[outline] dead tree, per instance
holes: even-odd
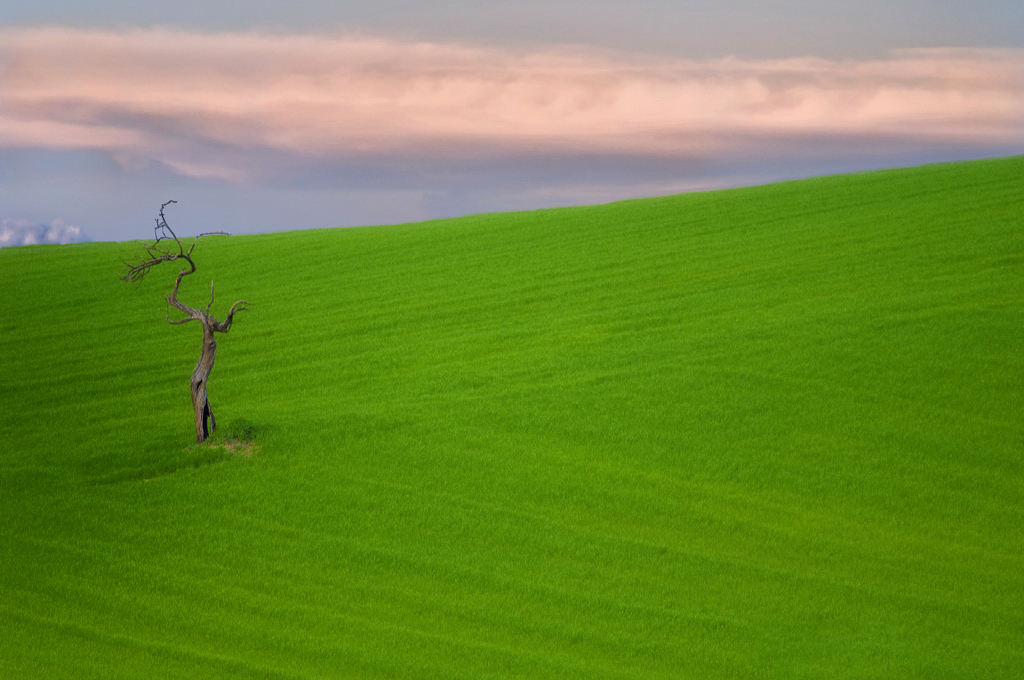
[[[167,206],[177,202],[172,200],[162,205],[156,222],[154,243],[145,246],[145,255],[135,260],[124,260],[125,269],[120,279],[129,282],[141,281],[156,265],[181,259],[188,266],[179,272],[171,292],[166,295],[167,304],[165,317],[168,323],[178,325],[200,320],[203,328],[203,338],[201,356],[194,369],[190,383],[197,442],[204,442],[217,427],[207,393],[207,384],[214,363],[217,344],[213,333],[227,333],[232,325],[234,314],[238,311],[247,311],[246,301],[240,300],[233,304],[223,322],[218,321],[209,313],[214,300],[214,288],[211,280],[211,298],[204,310],[190,307],[179,301],[177,295],[182,279],[197,270],[192,254],[200,238],[212,235],[225,235],[225,232],[207,232],[196,237],[189,243],[179,238],[169,226],[165,218],[164,211]],[[185,314],[185,318],[172,320],[169,311],[172,306]]]

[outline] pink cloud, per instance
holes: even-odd
[[[875,61],[831,61],[814,58],[754,61],[731,58],[686,62],[618,53],[561,50],[530,53],[354,36],[295,36],[254,33],[204,34],[165,29],[90,31],[62,27],[0,31],[0,145],[16,147],[87,148],[109,151],[127,166],[156,159],[183,174],[242,180],[253,173],[253,153],[271,152],[318,159],[444,152],[477,156],[542,153],[584,153],[671,157],[707,157],[722,153],[741,153],[748,146],[825,136],[864,139],[902,139],[1001,144],[1024,143],[1024,50],[906,50]]]

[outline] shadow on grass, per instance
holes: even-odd
[[[224,462],[240,456],[251,457],[258,454],[266,431],[264,427],[242,418],[221,427],[211,438],[200,444],[194,444],[183,449],[176,447],[169,438],[149,442],[143,449],[125,453],[113,453],[90,460],[85,472],[90,483],[98,485],[115,484],[126,482],[145,481],[174,474],[185,469],[196,469]],[[176,436],[173,441],[181,441]]]

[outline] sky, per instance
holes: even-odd
[[[243,233],[404,222],[475,213],[595,203],[852,171],[1024,153],[1024,2],[987,0],[970,3],[934,0],[837,2],[720,0],[714,2],[570,0],[499,2],[328,1],[180,2],[38,0],[0,5],[0,245],[148,238],[161,203],[178,200],[167,218],[184,235],[213,230]]]

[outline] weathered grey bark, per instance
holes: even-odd
[[[183,259],[190,267],[179,272],[171,292],[166,295],[167,304],[165,317],[168,323],[176,325],[199,320],[203,327],[203,338],[201,354],[191,377],[190,386],[194,414],[197,442],[204,442],[216,429],[216,423],[206,389],[215,358],[217,345],[213,333],[227,333],[232,325],[235,311],[247,311],[245,300],[238,300],[231,308],[224,322],[220,322],[209,313],[214,300],[214,287],[211,281],[211,299],[204,310],[192,308],[176,299],[182,279],[196,271],[196,266],[191,254],[200,237],[212,234],[202,234],[186,249],[182,243],[166,223],[163,210],[174,200],[162,205],[157,225],[155,242],[146,248],[147,256],[136,262],[125,262],[126,272],[121,278],[127,281],[139,281],[154,266],[162,262]],[[177,248],[177,252],[159,247],[160,241],[173,240]],[[171,320],[169,311],[171,306],[184,313],[186,318]]]
[[[238,301],[231,308],[224,322],[219,321],[209,314],[209,310],[214,300],[214,288],[211,282],[211,301],[204,310],[198,310],[185,305],[177,300],[178,285],[182,277],[195,271],[194,268],[180,272],[173,290],[167,297],[168,306],[166,318],[170,324],[180,324],[195,320],[201,321],[203,328],[203,337],[201,354],[193,372],[190,383],[197,439],[200,444],[216,430],[216,423],[209,401],[207,391],[208,380],[214,364],[217,345],[214,332],[227,333],[233,322],[233,317],[236,311],[246,311],[245,301]],[[189,316],[179,320],[170,320],[169,307],[173,306]]]
[[[208,399],[206,386],[214,363],[217,344],[213,336],[213,331],[208,325],[204,325],[204,336],[201,356],[195,368],[190,382],[192,401],[194,410],[197,441],[202,443],[216,428],[216,422]],[[209,421],[209,427],[207,427],[207,417]]]

